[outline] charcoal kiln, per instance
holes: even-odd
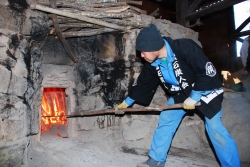
[[[3,143],[0,159],[0,166],[28,166],[31,160],[30,153],[46,136],[57,138],[77,138],[83,141],[94,140],[97,131],[99,135],[108,130],[116,129],[114,140],[119,147],[147,149],[151,141],[150,137],[154,128],[157,124],[158,114],[144,115],[129,114],[122,117],[111,114],[86,117],[68,118],[66,116],[78,111],[92,111],[113,108],[124,100],[132,84],[138,76],[143,65],[139,56],[135,49],[135,40],[140,29],[153,23],[158,27],[162,35],[176,39],[185,37],[192,39],[200,45],[197,33],[190,29],[166,20],[156,19],[135,6],[141,5],[141,1],[110,1],[105,3],[100,1],[60,0],[56,1],[42,0],[18,1],[7,0],[0,3],[1,22],[0,27],[0,75],[1,82],[0,91],[0,104],[1,110],[0,131],[1,137],[0,142]],[[164,105],[168,98],[160,86],[150,105]],[[200,149],[193,147],[193,151],[202,152],[208,149],[208,144],[203,141],[204,146]],[[192,118],[190,125],[203,126],[198,118]],[[195,130],[200,132],[200,128]],[[212,153],[211,149],[208,154]]]

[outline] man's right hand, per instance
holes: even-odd
[[[183,103],[183,108],[189,110],[195,109],[195,104],[198,102],[194,100],[190,97],[188,97]]]
[[[115,114],[120,114],[118,115],[124,114],[124,111],[118,110],[120,109],[124,109],[128,107],[128,105],[124,102],[122,102],[122,103],[115,107]]]

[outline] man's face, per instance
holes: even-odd
[[[145,59],[146,61],[150,63],[154,62],[157,58],[158,57],[156,53],[157,52],[141,52],[141,57]]]

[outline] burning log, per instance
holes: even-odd
[[[125,112],[123,113],[130,112],[140,112],[151,111],[149,112],[155,111],[160,112],[164,110],[175,109],[179,108],[183,108],[183,103],[179,103],[170,105],[163,106],[159,106],[147,107],[131,108],[127,108],[121,109],[119,110]],[[109,114],[113,114],[115,113],[115,109],[103,109],[105,110],[88,111],[82,111],[74,112],[73,114],[69,115],[64,115],[68,117],[66,118],[81,117],[93,115],[100,115]],[[199,102],[194,106],[199,106],[202,104]],[[43,116],[44,118],[49,117],[56,117],[54,116]]]
[[[44,131],[46,131],[52,128],[53,125],[58,124],[64,125],[68,125],[68,123],[66,115],[65,94],[65,90],[62,88],[45,88],[42,94],[41,116],[41,133]]]

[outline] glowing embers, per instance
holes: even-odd
[[[47,131],[51,129],[53,125],[68,125],[68,123],[66,115],[65,93],[65,89],[63,88],[44,88],[44,90],[42,96],[41,118],[41,133],[45,131]]]

